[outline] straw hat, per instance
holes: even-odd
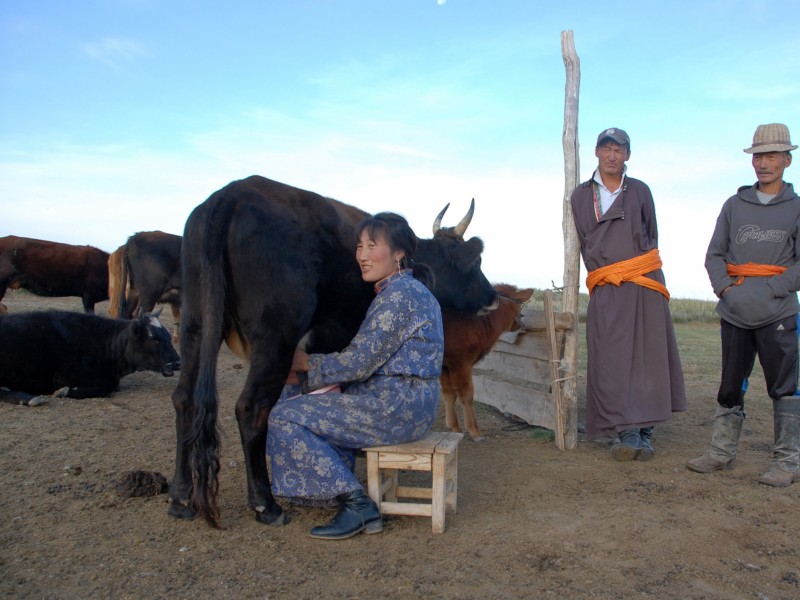
[[[787,125],[776,123],[771,124],[759,125],[754,133],[752,147],[743,150],[748,154],[774,152],[787,152],[797,149],[798,145],[791,145],[789,131]]]

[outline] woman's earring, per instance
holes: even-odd
[[[398,258],[397,261],[397,271],[399,272],[401,269],[400,258]]]

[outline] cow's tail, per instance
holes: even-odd
[[[223,334],[224,313],[226,290],[225,277],[224,234],[213,235],[209,233],[227,231],[231,212],[224,209],[233,205],[233,201],[218,203],[223,209],[212,213],[209,225],[203,233],[202,258],[200,278],[200,292],[202,296],[200,355],[198,377],[194,394],[194,404],[195,414],[192,433],[190,462],[193,480],[193,503],[199,514],[215,527],[221,527],[218,503],[218,475],[220,468],[219,433],[217,427],[218,398],[216,380],[216,370],[218,355]]]
[[[120,260],[120,280],[118,292],[118,297],[117,318],[128,318],[127,294],[129,286],[129,265],[127,248],[127,244],[123,250]]]
[[[120,289],[124,290],[125,284],[122,280],[122,264],[125,245],[116,250],[109,256],[108,263],[109,282],[108,289],[109,304],[108,313],[111,317],[119,317],[121,302],[124,302],[124,292],[120,299]]]

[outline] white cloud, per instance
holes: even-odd
[[[135,41],[123,38],[113,37],[107,37],[97,42],[91,42],[84,44],[84,51],[91,58],[99,61],[113,68],[118,68],[125,64],[130,64],[135,63],[138,59],[148,55],[146,48],[142,45]]]
[[[438,161],[422,152],[404,152],[400,160],[396,147],[374,143],[370,155],[367,140],[352,140],[322,131],[315,136],[305,130],[295,137],[284,131],[275,135],[242,130],[209,132],[192,139],[189,147],[170,153],[146,148],[121,146],[61,147],[0,162],[0,198],[26,198],[24,203],[6,203],[1,235],[10,233],[71,243],[93,244],[110,252],[136,231],[159,229],[180,235],[190,211],[226,183],[255,173],[346,202],[370,212],[389,210],[404,214],[420,237],[429,237],[434,216],[448,203],[452,204],[443,222],[454,225],[466,213],[471,197],[476,199],[476,213],[467,235],[481,237],[484,242],[483,269],[491,281],[541,289],[563,284],[563,215],[564,187],[561,149],[555,146],[527,147],[533,166],[481,164],[454,155]],[[653,188],[659,220],[660,244],[668,286],[674,297],[712,298],[702,261],[721,203],[736,190],[719,188],[721,176],[732,171],[749,174],[749,164],[704,157],[703,168],[688,168],[679,145],[641,143],[630,173],[643,179]],[[586,162],[582,168],[584,178],[590,173],[594,162]]]

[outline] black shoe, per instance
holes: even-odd
[[[654,429],[654,427],[650,427],[639,429],[641,450],[637,460],[644,461],[648,461],[655,457],[655,450],[652,444],[651,440]]]
[[[349,493],[340,495],[338,499],[343,503],[339,511],[327,525],[314,527],[310,532],[311,537],[322,539],[329,539],[336,540],[349,538],[363,531],[369,534],[382,532],[382,521],[380,512],[375,502],[360,489]]]
[[[612,456],[615,460],[623,462],[635,460],[639,455],[641,451],[641,438],[638,430],[633,429],[620,432],[618,441],[613,444],[611,451]]]

